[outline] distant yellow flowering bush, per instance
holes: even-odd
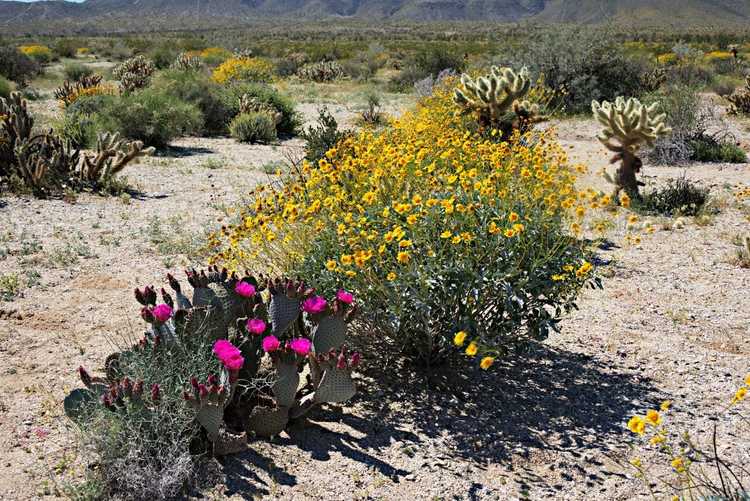
[[[85,56],[90,54],[90,49],[86,47],[81,47],[76,50],[76,54],[79,56]]]
[[[677,60],[677,55],[673,53],[666,53],[657,56],[657,60],[659,64],[667,65],[675,63]]]
[[[116,85],[109,83],[101,83],[94,86],[88,87],[73,87],[70,93],[60,100],[62,106],[66,107],[71,105],[79,99],[83,97],[99,95],[118,95],[119,91]]]
[[[709,62],[714,61],[721,61],[733,59],[733,53],[726,51],[713,51],[705,54],[704,58]]]
[[[44,63],[49,62],[52,58],[52,52],[50,48],[46,46],[42,45],[23,45],[18,48],[22,53],[35,60]]]
[[[722,413],[716,413],[712,436],[702,436],[703,445],[696,442],[690,431],[670,430],[664,421],[664,415],[670,411],[673,402],[667,400],[661,404],[659,409],[650,409],[643,415],[632,416],[626,426],[631,432],[648,440],[649,446],[657,450],[673,473],[672,478],[664,478],[653,471],[653,465],[648,465],[639,457],[630,458],[630,466],[636,470],[636,476],[641,479],[653,498],[657,499],[656,492],[675,494],[672,499],[746,499],[741,495],[744,491],[743,482],[750,481],[747,475],[746,465],[733,463],[726,455],[727,451],[723,449],[720,454],[718,449],[717,426],[716,422],[722,415],[726,416],[731,411],[738,417],[737,421],[746,425],[750,423],[737,407],[742,402],[747,398],[750,387],[750,373],[741,385],[727,402]],[[747,434],[738,431],[732,435],[741,436]]]
[[[460,346],[470,358],[478,357],[483,368],[489,368],[494,359],[554,331],[562,314],[573,306],[579,290],[587,282],[598,284],[584,244],[570,233],[582,231],[583,217],[592,204],[598,207],[609,204],[608,197],[592,192],[575,190],[577,171],[568,165],[565,152],[548,134],[534,133],[504,139],[480,132],[471,118],[459,116],[447,89],[438,92],[379,133],[368,129],[343,141],[315,166],[306,164],[300,173],[279,187],[260,186],[254,191],[250,205],[241,209],[235,222],[211,237],[216,261],[235,269],[265,267],[306,277],[326,292],[345,287],[359,295],[369,322],[424,363],[431,363]]]
[[[273,78],[273,72],[274,68],[272,62],[259,58],[232,58],[227,60],[219,66],[213,72],[213,79],[218,83],[222,84],[237,81],[270,82]]]

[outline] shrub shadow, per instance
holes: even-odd
[[[209,148],[201,147],[191,147],[171,145],[157,151],[154,156],[165,158],[178,158],[189,157],[199,155],[215,153],[215,151]]]
[[[445,441],[448,456],[485,464],[505,460],[517,455],[527,456],[536,449],[569,452],[575,457],[589,451],[608,451],[622,441],[625,419],[646,402],[659,402],[657,391],[648,378],[622,371],[617,367],[595,357],[537,343],[527,354],[499,361],[488,372],[459,362],[427,372],[396,366],[399,361],[367,361],[363,364],[359,403],[364,412],[343,415],[341,420],[365,435],[359,446],[374,449],[390,445],[390,440],[378,439],[379,432],[393,433],[397,440],[418,443],[418,436]]]

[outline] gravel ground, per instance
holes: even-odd
[[[707,224],[688,223],[683,229],[660,230],[636,247],[614,247],[601,253],[605,291],[585,291],[579,303],[580,309],[565,320],[563,331],[521,358],[505,361],[489,373],[448,369],[431,376],[403,367],[378,345],[369,347],[359,380],[361,394],[342,410],[328,409],[273,441],[254,441],[246,453],[224,459],[216,466],[223,480],[204,494],[214,499],[538,499],[637,499],[646,492],[638,480],[615,461],[627,461],[631,437],[623,426],[629,416],[665,399],[675,400],[669,427],[706,430],[749,370],[748,356],[750,271],[730,263],[735,235],[749,233],[748,213],[731,200],[730,187],[750,184],[749,165],[693,165],[686,169],[646,166],[645,173],[651,183],[683,174],[712,187],[722,211]],[[14,301],[0,301],[0,464],[0,499],[36,499],[59,494],[66,480],[80,475],[73,432],[62,414],[62,397],[76,383],[76,366],[98,367],[112,348],[111,335],[123,337],[138,331],[138,305],[131,298],[134,286],[160,282],[165,267],[176,269],[201,258],[201,235],[222,221],[223,208],[236,204],[253,184],[268,178],[262,167],[303,146],[298,139],[275,146],[241,146],[228,139],[188,139],[178,141],[169,155],[150,158],[126,171],[139,193],[129,198],[106,198],[83,194],[73,203],[6,196],[0,200],[0,276],[17,275],[21,289]],[[596,126],[588,120],[558,124],[563,144],[571,148],[571,159],[589,164],[593,172],[608,163],[605,153],[591,138]],[[739,432],[737,416],[731,416],[718,428],[730,455],[749,461],[750,435]],[[640,446],[638,454],[646,460],[658,458]],[[346,122],[352,118],[341,108],[335,111]],[[592,174],[582,184],[602,183]],[[662,458],[657,469],[666,472],[669,467]],[[314,106],[304,110],[309,121],[314,115]]]

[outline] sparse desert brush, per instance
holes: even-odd
[[[236,82],[256,82],[267,83],[273,81],[274,68],[272,63],[266,59],[258,58],[230,58],[213,70],[213,77],[214,81],[220,84],[226,84]]]
[[[23,45],[19,47],[19,50],[25,55],[33,59],[39,63],[48,63],[52,58],[52,50],[48,47],[44,45],[35,44],[31,45]]]
[[[273,142],[277,139],[276,126],[274,119],[268,112],[245,112],[236,116],[229,125],[230,134],[239,142],[248,142],[252,143],[256,142],[267,143]]]
[[[148,326],[142,338],[119,344],[117,352],[106,358],[103,376],[92,375],[83,367],[77,369],[84,388],[74,390],[64,399],[65,412],[78,427],[82,443],[93,456],[85,459],[98,466],[89,472],[100,487],[100,497],[123,499],[172,499],[192,480],[202,455],[222,456],[246,450],[248,436],[273,437],[323,403],[343,403],[357,394],[352,372],[362,360],[359,353],[346,349],[348,324],[356,310],[354,295],[342,289],[329,298],[314,294],[314,289],[300,281],[230,275],[224,270],[188,271],[191,296],[173,276],[167,276],[172,291],[161,290],[161,303],[153,286],[135,290],[136,299],[142,305],[141,316]]]
[[[208,47],[208,48],[195,52],[191,52],[190,55],[199,57],[206,65],[214,67],[221,64],[233,57],[232,52],[227,49],[219,47]]]
[[[633,434],[648,440],[648,448],[657,453],[658,458],[672,474],[664,475],[657,471],[655,462],[649,463],[634,454],[628,463],[653,499],[660,499],[665,492],[674,499],[719,500],[745,500],[748,495],[747,484],[750,474],[744,461],[726,457],[733,448],[731,442],[724,442],[718,433],[719,421],[730,423],[732,436],[745,435],[750,422],[744,413],[746,397],[750,391],[750,373],[733,395],[713,416],[714,423],[711,429],[672,429],[668,422],[669,413],[674,412],[672,401],[665,401],[656,409],[650,409],[643,415],[635,415],[628,420],[627,427]]]
[[[316,165],[306,164],[300,177],[289,178],[281,189],[263,185],[254,191],[252,202],[241,210],[239,219],[210,238],[216,252],[215,260],[241,270],[251,261],[303,276],[308,273],[325,293],[344,287],[361,294],[365,317],[375,331],[385,333],[408,354],[425,364],[435,363],[452,353],[456,345],[487,368],[495,357],[510,353],[557,330],[561,314],[573,307],[578,291],[587,283],[598,284],[585,242],[575,238],[585,228],[584,216],[595,207],[610,206],[610,197],[575,189],[576,171],[568,165],[564,151],[546,134],[533,132],[499,139],[499,134],[479,133],[475,116],[459,114],[450,89],[443,89],[380,132],[365,130],[338,143]]]

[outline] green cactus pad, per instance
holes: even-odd
[[[319,403],[327,402],[328,403],[340,403],[350,399],[356,394],[356,389],[350,373],[347,369],[340,369],[333,367],[325,370],[319,386],[315,393],[315,401]]]
[[[286,331],[289,327],[297,318],[300,313],[300,301],[296,298],[289,298],[284,293],[272,295],[269,308],[269,316],[271,320],[273,335],[278,337]]]
[[[297,371],[297,367],[295,363],[279,362],[276,367],[277,369],[277,379],[273,386],[273,390],[277,403],[281,407],[289,407],[293,405],[299,384],[299,375]]]
[[[253,411],[248,421],[247,430],[253,432],[258,436],[263,437],[271,437],[277,435],[283,431],[288,423],[288,417],[289,409],[285,407],[274,409],[267,407],[256,407]]]
[[[211,441],[214,442],[218,439],[221,426],[223,422],[223,406],[212,404],[204,404],[199,409],[196,417],[198,421],[206,430]]]
[[[313,327],[312,338],[314,350],[316,354],[326,353],[333,349],[339,349],[344,344],[346,337],[346,333],[347,327],[343,317],[338,315],[330,315],[322,318],[318,324]]]
[[[100,383],[92,383],[89,388],[80,388],[72,390],[64,399],[64,411],[69,418],[75,421],[81,417],[86,406],[97,402],[100,397],[107,391],[107,386]]]

